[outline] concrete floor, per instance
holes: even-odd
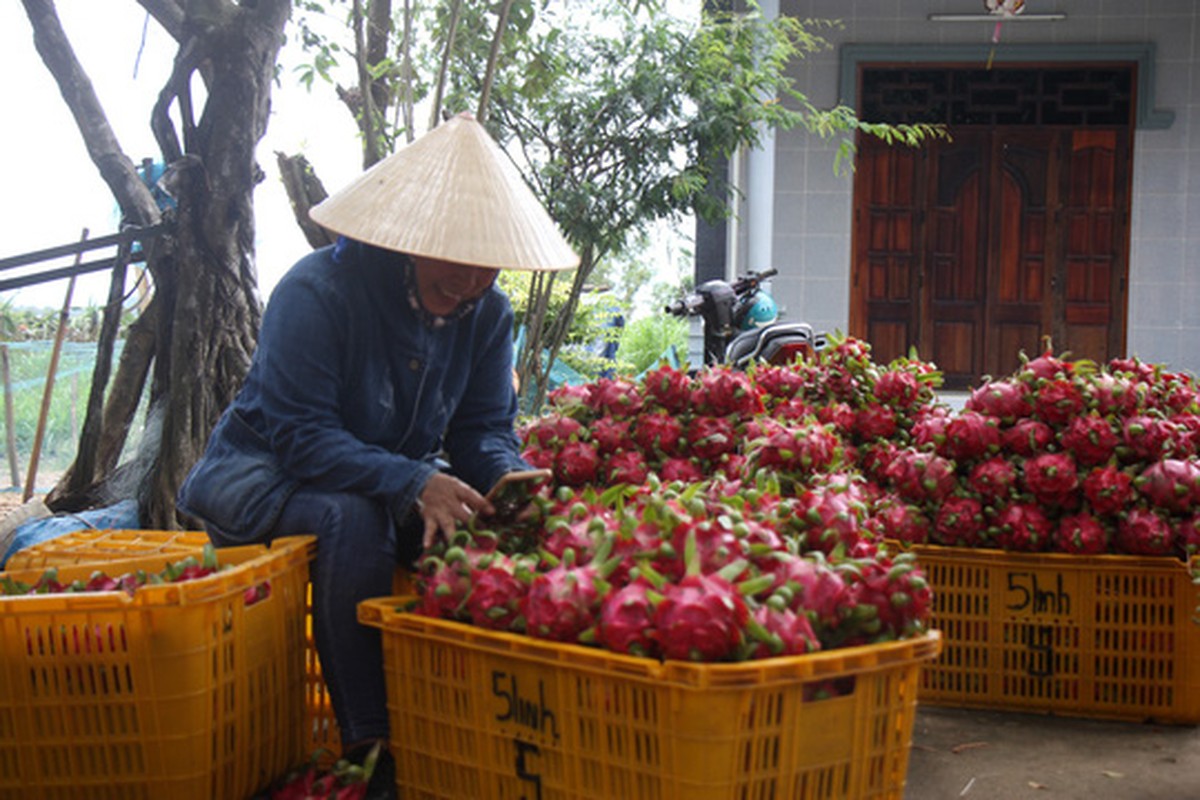
[[[1129,723],[1002,712],[981,711],[921,706],[915,724],[904,800],[1112,800],[1200,800],[1200,727]]]

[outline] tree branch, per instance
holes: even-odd
[[[74,118],[90,157],[119,204],[126,219],[137,225],[153,225],[160,221],[161,214],[149,190],[138,175],[133,161],[124,154],[95,93],[89,78],[76,58],[58,17],[53,0],[21,0],[33,28],[35,47],[57,84],[64,100]]]

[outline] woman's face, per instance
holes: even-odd
[[[413,257],[419,298],[426,310],[437,316],[449,315],[463,303],[478,299],[495,281],[499,270],[465,265],[421,257]]]

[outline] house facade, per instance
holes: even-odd
[[[736,215],[723,232],[725,267],[733,273],[774,266],[773,292],[786,320],[806,320],[819,330],[843,330],[870,341],[877,361],[916,350],[943,370],[949,388],[969,388],[986,375],[1005,375],[1049,336],[1056,351],[1099,360],[1129,355],[1200,374],[1200,265],[1192,254],[1200,239],[1200,78],[1200,4],[1189,0],[1028,0],[1018,18],[992,17],[981,0],[780,0],[762,5],[764,13],[841,21],[821,34],[832,46],[793,65],[794,84],[817,108],[848,104],[866,121],[943,123],[951,136],[916,150],[860,136],[853,171],[834,172],[837,144],[801,131],[777,132],[729,165],[742,191]]]

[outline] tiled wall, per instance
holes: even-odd
[[[1200,103],[1194,99],[1200,87],[1200,0],[1028,0],[1027,12],[1064,12],[1066,21],[1039,23],[1014,22],[1003,26],[1000,43],[1155,43],[1157,47],[1156,107],[1175,112],[1174,124],[1166,130],[1137,129],[1135,135],[1127,350],[1143,358],[1200,374]],[[776,195],[774,213],[773,262],[780,272],[773,289],[789,319],[804,319],[823,330],[845,329],[848,322],[852,176],[833,173],[835,145],[800,132],[783,132],[776,136]],[[845,27],[825,33],[834,48],[801,60],[794,70],[795,86],[820,108],[838,103],[839,44],[989,43],[992,23],[937,23],[926,20],[929,13],[980,13],[984,6],[979,0],[780,0],[780,12],[802,18],[840,19]]]

